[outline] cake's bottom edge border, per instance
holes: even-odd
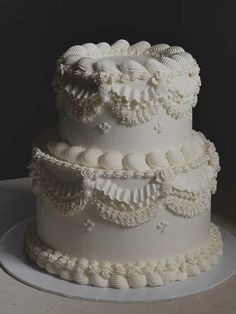
[[[26,253],[32,261],[34,261],[41,269],[45,269],[50,274],[56,275],[65,280],[73,281],[81,285],[92,285],[98,287],[111,287],[119,289],[136,288],[141,288],[147,286],[161,286],[176,281],[181,281],[189,277],[196,276],[202,272],[210,270],[212,266],[218,263],[218,257],[223,254],[223,245],[221,233],[217,226],[211,223],[210,230],[210,234],[208,240],[198,247],[177,256],[157,260],[143,261],[138,261],[134,263],[112,263],[108,261],[99,262],[94,260],[89,260],[85,258],[78,258],[65,255],[58,251],[50,248],[40,239],[37,233],[35,224],[30,224],[27,228],[24,239],[24,246]]]

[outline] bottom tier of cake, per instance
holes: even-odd
[[[218,262],[218,258],[222,253],[223,244],[222,240],[221,233],[218,227],[211,223],[210,230],[210,234],[208,240],[201,245],[179,255],[157,260],[142,261],[122,263],[117,263],[106,261],[89,260],[84,257],[78,258],[66,255],[49,247],[40,239],[37,233],[35,224],[31,224],[27,229],[25,236],[25,249],[28,256],[41,268],[52,274],[59,276],[63,279],[73,281],[82,285],[91,285],[99,287],[112,287],[120,289],[133,288],[141,288],[147,286],[158,286],[165,285],[174,281],[178,281],[183,280],[189,277],[196,276],[203,272],[210,270],[212,266]]]

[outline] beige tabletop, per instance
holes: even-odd
[[[236,314],[236,275],[224,283],[213,289],[201,293],[186,297],[173,300],[147,303],[112,303],[84,301],[75,299],[71,299],[44,292],[30,287],[18,281],[7,274],[4,270],[0,268],[0,314],[44,314],[48,313],[53,314],[77,314],[81,313],[90,314],[103,314],[110,313],[115,314],[119,313],[126,314],[147,314],[156,313],[160,314],[164,313],[203,314],[219,313]],[[19,179],[15,180],[5,181],[0,182],[0,234],[12,225],[21,220],[33,214],[32,206],[28,206],[32,203],[32,195],[30,189],[30,181],[27,179]],[[214,213],[212,220],[217,224],[221,225],[236,236],[236,223],[218,213]],[[24,205],[21,212],[11,211],[11,204],[19,201]]]

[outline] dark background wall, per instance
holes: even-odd
[[[236,18],[236,7],[233,1],[167,1],[125,2],[111,1],[106,5],[98,1],[72,1],[0,0],[1,59],[0,68],[1,89],[0,106],[0,179],[21,177],[27,175],[27,165],[30,159],[31,151],[31,143],[40,131],[57,123],[57,112],[51,87],[51,82],[55,69],[56,59],[69,47],[76,44],[105,41],[112,43],[118,39],[124,38],[132,43],[142,40],[146,40],[153,44],[164,42],[169,44],[182,46],[196,58],[200,66],[202,83],[198,104],[194,112],[194,128],[201,131],[215,143],[221,158],[222,171],[219,176],[218,201],[219,207],[227,207],[226,201],[233,196],[235,190],[235,148],[236,108],[235,93],[236,89],[235,76],[236,45],[235,40]]]

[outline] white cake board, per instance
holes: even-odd
[[[11,228],[4,234],[0,240],[0,262],[4,269],[11,275],[17,279],[30,286],[51,293],[68,297],[94,301],[119,302],[146,302],[170,299],[178,298],[197,293],[213,288],[222,283],[232,276],[236,271],[236,238],[225,229],[221,228],[224,245],[224,252],[217,265],[213,266],[211,270],[205,273],[201,273],[198,277],[186,279],[185,281],[172,283],[166,286],[156,287],[149,287],[138,289],[119,290],[112,288],[101,288],[89,286],[83,286],[67,281],[61,279],[55,276],[49,274],[41,270],[25,256],[23,249],[23,240],[24,232],[27,226],[32,220],[32,218],[17,224]]]

